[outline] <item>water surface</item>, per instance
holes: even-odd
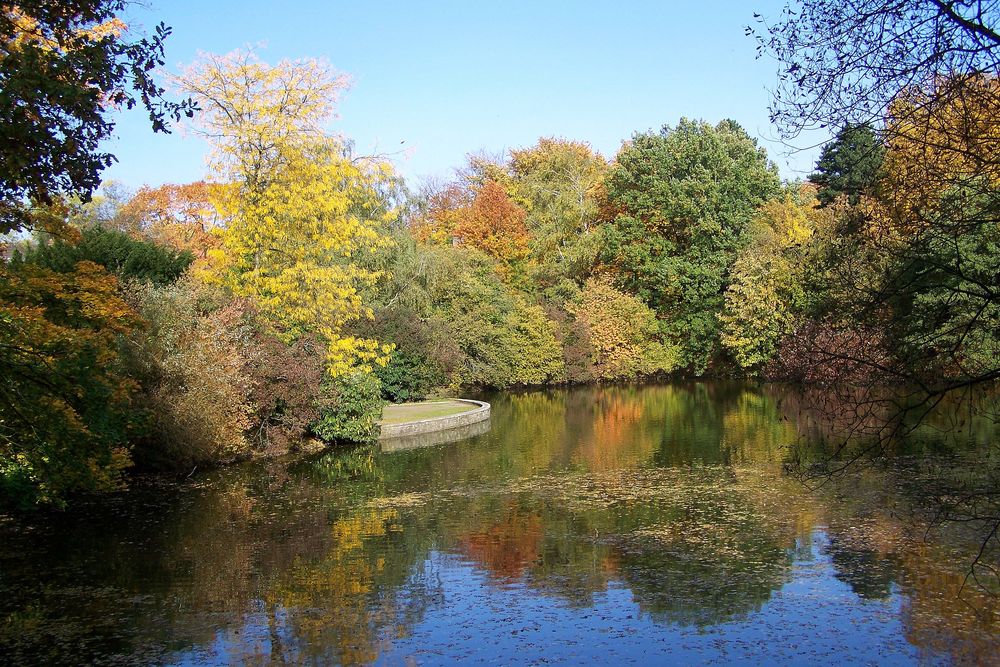
[[[591,388],[494,396],[490,432],[431,448],[385,453],[360,448],[307,458],[244,465],[179,482],[147,481],[112,497],[87,501],[67,513],[0,519],[0,661],[15,664],[511,664],[586,663],[625,664],[995,664],[1000,662],[1000,623],[995,598],[963,583],[978,542],[973,530],[928,528],[919,501],[921,465],[867,468],[813,491],[783,471],[791,443],[801,443],[794,416],[783,412],[780,392],[737,385],[687,384],[636,388]],[[924,453],[941,447],[926,433],[914,445]]]

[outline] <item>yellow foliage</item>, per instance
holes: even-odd
[[[771,200],[762,205],[755,218],[753,238],[736,259],[731,272],[731,281],[725,293],[725,307],[719,315],[721,342],[744,369],[766,363],[774,353],[778,340],[793,327],[804,296],[802,284],[803,259],[796,252],[809,244],[816,232],[833,224],[836,208],[819,208],[815,186],[804,184],[795,197],[787,192],[783,198]]]
[[[591,358],[597,378],[605,380],[632,379],[639,376],[672,371],[679,365],[679,349],[663,340],[654,312],[636,297],[617,291],[607,278],[592,278],[587,280],[577,302],[567,307],[584,328],[591,346]]]
[[[934,214],[945,191],[977,181],[990,188],[1000,186],[1000,161],[996,157],[1000,148],[1000,84],[994,76],[971,75],[938,80],[932,95],[920,90],[907,91],[893,102],[887,129],[887,148],[877,200],[866,200],[865,204],[877,235],[889,238],[905,237],[921,229]]]
[[[10,51],[21,48],[27,44],[49,51],[66,50],[74,48],[81,48],[89,42],[95,42],[109,37],[116,38],[122,35],[127,27],[125,23],[116,17],[101,23],[90,26],[76,33],[77,42],[69,44],[62,44],[46,36],[40,28],[40,22],[34,17],[29,15],[17,6],[0,6],[0,11],[5,15],[5,19],[13,26],[13,40],[3,44],[3,51]]]
[[[250,54],[238,53],[227,56],[209,56],[178,79],[181,87],[204,107],[200,127],[216,147],[211,161],[217,177],[228,184],[215,192],[215,204],[226,223],[220,251],[210,251],[205,276],[228,286],[236,295],[252,297],[289,338],[308,331],[320,334],[327,343],[330,373],[340,375],[373,362],[385,364],[387,350],[375,341],[345,336],[344,327],[355,319],[373,316],[370,309],[362,303],[361,291],[378,281],[383,273],[364,267],[358,260],[391,243],[381,232],[396,216],[381,200],[379,186],[392,178],[391,167],[379,161],[350,159],[341,143],[323,134],[321,123],[332,114],[334,97],[346,84],[319,61],[284,61],[273,67],[256,61]]]
[[[212,143],[211,164],[221,179],[255,189],[281,168],[282,159],[289,157],[285,147],[325,137],[323,125],[333,117],[336,98],[349,85],[346,76],[335,74],[325,61],[313,59],[284,60],[273,66],[260,62],[252,52],[236,51],[226,55],[201,54],[201,59],[173,80],[178,88],[198,101],[201,111],[196,117],[198,131]]]
[[[756,217],[759,228],[766,228],[772,236],[773,241],[779,248],[787,248],[803,244],[812,236],[814,228],[813,213],[818,208],[818,203],[815,199],[815,186],[804,184],[801,188],[800,198],[805,204],[799,204],[794,201],[791,195],[786,193],[783,198],[770,200],[763,204]]]

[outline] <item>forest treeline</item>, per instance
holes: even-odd
[[[846,123],[823,149],[815,171],[806,181],[783,182],[763,148],[736,122],[682,119],[658,130],[638,132],[613,157],[602,156],[583,141],[550,137],[500,155],[471,155],[450,180],[405,184],[385,156],[360,155],[349,140],[326,129],[346,81],[317,59],[264,64],[249,52],[201,58],[172,81],[190,101],[167,111],[182,116],[212,145],[209,170],[199,182],[143,187],[133,193],[108,182],[95,197],[75,196],[72,184],[23,182],[4,195],[7,261],[0,265],[0,360],[5,370],[0,407],[0,494],[24,503],[61,502],[72,492],[118,488],[127,469],[172,470],[290,451],[310,437],[328,441],[370,441],[384,401],[407,401],[470,387],[499,388],[715,375],[830,383],[976,377],[996,367],[1000,319],[995,296],[1000,239],[993,211],[1000,177],[994,158],[1000,102],[996,77],[980,74],[936,80],[933,97],[917,85],[898,92],[881,127]],[[53,46],[16,22],[6,48],[48,58]],[[65,27],[88,45],[115,31],[106,16]]]

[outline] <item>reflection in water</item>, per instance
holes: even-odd
[[[380,449],[385,452],[391,452],[450,443],[484,435],[490,431],[491,423],[488,419],[470,424],[439,431],[385,439],[379,441]]]
[[[933,532],[927,541],[907,517],[920,509],[911,468],[867,469],[812,493],[781,473],[798,428],[780,411],[777,390],[719,383],[524,393],[493,397],[492,430],[458,442],[396,453],[364,448],[296,461],[246,465],[179,485],[150,482],[118,496],[95,500],[70,512],[0,522],[0,660],[15,663],[238,664],[496,661],[739,662],[995,662],[1000,654],[1000,618],[995,597],[961,584],[977,543],[959,529]]]

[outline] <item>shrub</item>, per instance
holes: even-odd
[[[664,342],[655,313],[638,298],[618,291],[607,279],[592,278],[587,280],[579,297],[568,308],[586,334],[585,338],[589,341],[591,360],[595,377],[602,380],[626,380],[661,372],[670,372],[678,366],[680,361],[680,348]]]
[[[249,444],[244,434],[252,424],[253,407],[251,400],[252,379],[247,371],[248,349],[254,335],[253,324],[246,321],[246,303],[229,301],[191,280],[185,280],[170,286],[138,288],[135,292],[141,314],[149,324],[147,330],[130,341],[130,355],[134,373],[142,385],[142,400],[148,415],[148,432],[138,443],[135,452],[137,462],[144,466],[160,469],[175,469],[199,464],[229,461],[249,454]]]
[[[775,355],[765,368],[765,377],[771,380],[785,381],[806,385],[838,386],[857,385],[869,386],[890,380],[890,376],[877,369],[890,369],[893,363],[885,344],[885,336],[875,328],[841,324],[835,322],[807,320],[782,339]]]
[[[287,453],[310,435],[310,426],[320,418],[320,387],[325,375],[325,347],[315,336],[305,335],[285,344],[248,299],[234,299],[225,291],[187,278],[167,287],[138,286],[135,290],[141,313],[150,323],[146,332],[131,341],[132,370],[141,382],[149,429],[136,451],[143,466],[170,469],[202,463],[218,463],[261,454],[272,456]]]
[[[319,419],[313,427],[313,432],[324,441],[355,442],[363,443],[376,441],[380,429],[378,425],[385,402],[381,396],[381,388],[377,377],[369,373],[358,372],[327,381],[323,384]]]
[[[79,261],[88,261],[102,266],[122,278],[151,282],[160,285],[168,284],[178,279],[193,261],[190,252],[178,252],[170,248],[134,238],[125,233],[97,226],[81,230],[79,242],[71,243],[58,238],[49,243],[41,243],[30,248],[15,260],[42,266],[61,273],[72,272]]]
[[[396,349],[391,355],[388,364],[384,367],[376,367],[374,373],[381,383],[382,397],[391,402],[404,402],[424,399],[432,389],[445,383],[445,377],[429,358],[422,353]]]
[[[359,336],[393,343],[395,347],[386,366],[375,366],[374,372],[381,382],[383,397],[392,402],[418,400],[425,397],[434,390],[447,385],[451,377],[460,365],[464,356],[456,344],[447,323],[440,316],[421,317],[413,308],[397,303],[374,310],[374,320],[363,320],[355,324],[354,331]]]
[[[246,368],[251,384],[250,399],[253,406],[253,424],[250,430],[251,443],[256,451],[274,455],[289,452],[309,436],[311,425],[321,417],[318,400],[321,384],[325,376],[325,347],[315,336],[305,335],[288,344],[282,342],[272,330],[261,322],[258,317],[255,321],[255,331],[251,339]]]

